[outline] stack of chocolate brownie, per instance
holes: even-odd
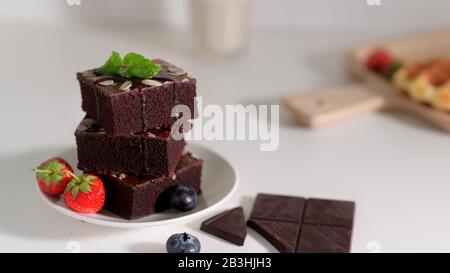
[[[172,116],[172,108],[177,105],[185,105],[194,113],[196,90],[196,80],[190,76],[182,69],[162,60],[152,60],[161,67],[159,73],[151,79],[124,78],[117,76],[99,76],[93,70],[77,73],[82,95],[82,108],[87,114],[78,127],[75,133],[77,145],[78,161],[78,169],[98,175],[102,178],[106,191],[105,208],[123,218],[132,219],[140,218],[168,208],[167,196],[163,193],[170,187],[177,184],[186,184],[192,186],[199,194],[203,161],[186,152],[184,139],[176,140],[172,137],[171,128],[177,118]]]

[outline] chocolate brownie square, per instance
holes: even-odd
[[[171,112],[173,107],[180,104],[185,105],[191,110],[191,119],[196,115],[194,110],[196,91],[196,80],[181,69],[163,60],[153,60],[153,62],[161,66],[160,72],[150,80],[143,80],[135,78],[128,79],[117,76],[99,76],[95,74],[95,70],[90,70],[83,72],[77,73],[77,78],[80,84],[82,99],[82,109],[99,123],[108,134],[119,135],[124,135],[138,132],[142,132],[155,127],[169,127],[176,121]],[[132,84],[124,86],[124,82],[128,82]]]
[[[156,212],[160,212],[169,208],[168,202],[167,189],[173,185],[182,184],[186,184],[192,186],[199,194],[201,191],[200,186],[203,161],[194,157],[190,154],[185,154],[181,159],[177,167],[175,172],[172,176],[150,177],[146,178],[121,174],[117,176],[100,176],[104,182],[106,193],[106,197],[105,208],[110,211],[119,216],[128,219],[135,219],[150,215]]]
[[[93,119],[86,117],[80,124],[75,133],[77,146],[78,160],[78,168],[86,172],[98,174],[107,174],[122,173],[134,175],[152,176],[157,177],[164,175],[169,176],[174,172],[178,162],[182,155],[186,144],[184,140],[174,140],[171,135],[170,129],[149,129],[144,132],[122,136],[114,136],[106,134],[103,128],[98,125]]]

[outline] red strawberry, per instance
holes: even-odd
[[[378,72],[383,74],[387,72],[387,71],[390,67],[393,61],[393,58],[389,52],[383,49],[378,49],[371,54],[367,60],[366,63],[367,68],[373,71]]]
[[[73,170],[69,163],[62,158],[56,157],[57,158],[52,158],[40,164],[40,166],[32,170],[36,172],[36,178],[40,187],[41,191],[53,196],[57,196],[61,195],[64,191],[68,183],[72,180]]]
[[[83,175],[78,177],[74,177],[72,181],[67,185],[64,196],[64,200],[67,206],[71,209],[77,212],[89,214],[95,213],[101,210],[104,204],[105,200],[105,191],[103,183],[101,179],[97,176],[88,174]]]

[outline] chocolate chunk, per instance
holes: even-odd
[[[272,244],[281,252],[324,252],[329,253],[346,252],[350,252],[351,238],[355,206],[355,202],[318,199],[310,199],[306,200],[301,197],[297,197],[263,194],[258,194],[250,218],[247,222],[247,225],[254,229]]]
[[[315,199],[312,198],[307,200],[307,202],[304,219],[304,223],[311,224],[320,224],[333,226],[340,227],[344,227],[351,228],[353,225],[353,218],[355,207],[354,202],[340,201],[331,200]]]
[[[262,194],[258,194],[250,217],[255,219],[277,220],[298,223],[300,223],[304,208],[305,198],[287,196],[277,195]]]
[[[256,231],[274,246],[282,253],[291,253],[295,252],[296,248],[297,239],[300,227],[300,225],[296,223],[286,222],[282,222],[266,220],[250,219],[247,223],[249,227],[253,228]]]
[[[204,221],[201,225],[200,229],[208,233],[240,246],[243,245],[247,234],[244,215],[242,207],[238,207],[233,209],[228,210],[217,215]]]
[[[351,233],[351,229],[347,228],[335,227],[330,226],[314,225],[304,224],[301,229],[301,233],[296,252],[299,253],[347,253],[350,251]]]

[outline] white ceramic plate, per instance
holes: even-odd
[[[37,190],[42,199],[51,207],[62,213],[79,220],[95,224],[112,227],[123,228],[139,228],[166,224],[184,221],[206,214],[213,209],[226,201],[233,193],[236,189],[238,184],[238,175],[236,170],[230,162],[218,154],[204,147],[198,145],[188,144],[188,150],[198,157],[204,160],[201,189],[202,187],[202,192],[199,196],[197,205],[195,209],[189,212],[179,212],[174,210],[170,210],[139,219],[135,220],[129,220],[121,218],[105,210],[93,215],[79,214],[67,208],[62,198],[53,198],[41,192],[37,186]],[[77,160],[76,149],[73,148],[59,155],[65,159],[73,166],[77,166]]]

